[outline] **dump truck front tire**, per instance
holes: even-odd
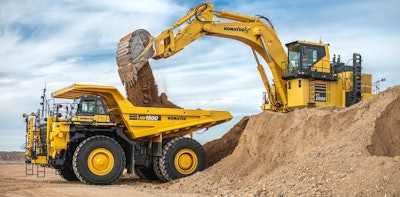
[[[107,136],[97,135],[86,139],[81,143],[79,145],[76,149],[73,156],[73,168],[76,175],[79,180],[85,183],[90,184],[105,185],[114,183],[119,179],[122,174],[126,164],[126,160],[124,151],[118,143],[113,139]]]
[[[64,164],[61,168],[57,169],[57,172],[64,180],[69,181],[79,181],[79,180],[75,174],[72,166],[73,156],[76,149],[79,144],[80,143],[70,142],[68,145],[68,147],[65,154],[65,160]]]
[[[179,137],[171,140],[163,146],[163,152],[159,162],[162,174],[167,181],[170,181],[175,179],[184,177],[189,176],[193,174],[206,168],[206,159],[205,152],[201,144],[191,138],[187,138]]]

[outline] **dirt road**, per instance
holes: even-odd
[[[168,191],[163,188],[160,183],[154,182],[146,182],[134,177],[124,177],[115,185],[104,186],[86,185],[79,182],[69,182],[65,181],[58,175],[56,175],[53,169],[46,168],[46,178],[37,178],[35,170],[35,175],[25,175],[25,164],[0,164],[0,196],[9,197],[24,197],[28,196],[33,197],[54,196],[71,197],[83,197],[116,196],[120,197],[129,196],[144,196],[148,197],[169,196],[208,196],[206,195],[191,193],[185,193],[173,191]]]

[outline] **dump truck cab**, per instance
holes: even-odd
[[[72,122],[87,122],[108,123],[112,122],[109,113],[107,112],[107,108],[103,101],[102,97],[96,96],[82,96],[75,99],[74,100],[72,104],[71,119]]]

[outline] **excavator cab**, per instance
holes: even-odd
[[[334,76],[330,65],[328,46],[328,44],[318,43],[303,41],[297,41],[286,44],[288,51],[288,62],[286,75],[281,78],[287,80],[299,78],[311,78],[329,80],[337,80],[337,76]]]

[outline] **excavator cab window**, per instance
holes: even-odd
[[[326,55],[325,50],[323,46],[319,46],[295,42],[286,44],[288,48],[288,60],[287,75],[283,78],[288,78],[307,77],[312,75],[312,67]]]
[[[300,59],[300,55],[299,46],[297,45],[293,45],[289,47],[288,48],[288,53],[289,63],[288,68],[289,66],[288,72],[289,70],[289,74],[294,73],[299,71],[299,68],[301,64]]]
[[[319,61],[325,56],[325,51],[323,46],[305,45],[300,45],[301,55],[301,65],[304,71],[305,70],[310,70],[311,67]]]

